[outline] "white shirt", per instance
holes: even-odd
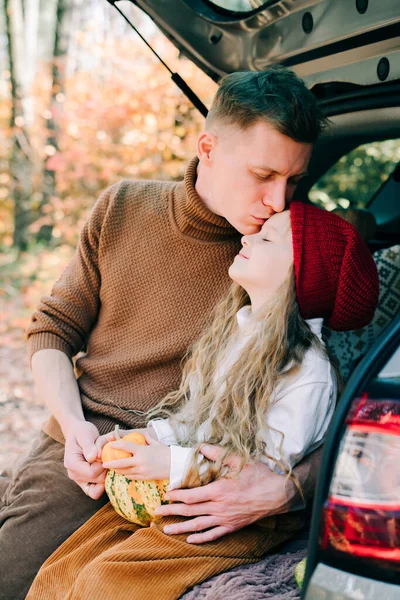
[[[329,360],[319,348],[308,348],[298,373],[281,378],[272,394],[270,407],[266,416],[266,425],[263,434],[267,453],[278,460],[282,460],[293,467],[305,456],[321,445],[335,408],[337,385],[335,374]],[[159,441],[171,447],[170,490],[182,487],[195,450],[179,445],[168,419],[156,419],[149,423],[155,431]],[[218,370],[215,376],[221,376],[221,372],[227,372],[254,331],[250,306],[245,306],[237,312],[238,327],[241,337],[232,348]],[[317,318],[306,321],[313,332],[322,341],[321,334],[323,319]],[[207,442],[208,421],[205,421],[199,430],[197,442]],[[272,471],[282,472],[274,461],[265,457],[264,461]],[[282,436],[277,432],[281,432],[285,435],[280,449]]]

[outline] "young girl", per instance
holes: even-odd
[[[338,381],[321,336],[323,321],[335,330],[356,329],[371,321],[378,300],[378,279],[374,262],[364,242],[352,226],[337,216],[312,206],[294,202],[288,211],[272,216],[257,234],[243,237],[243,247],[228,271],[234,283],[228,296],[217,308],[212,323],[194,347],[185,366],[180,388],[166,397],[159,407],[153,410],[146,435],[149,446],[140,446],[122,441],[114,442],[114,446],[132,453],[132,457],[103,464],[132,479],[170,479],[170,489],[203,485],[219,477],[235,477],[246,464],[261,462],[292,477],[292,467],[321,444],[334,410]],[[129,596],[141,600],[155,594],[164,600],[175,600],[187,589],[211,576],[234,566],[259,560],[263,554],[289,538],[302,524],[302,512],[267,517],[215,541],[196,546],[187,542],[184,535],[167,536],[163,530],[164,526],[184,519],[170,516],[143,528],[123,520],[108,504],[75,533],[43,564],[28,594],[27,599],[122,599]],[[223,457],[215,464],[200,454],[203,441],[223,448]],[[99,437],[99,448],[113,436]]]

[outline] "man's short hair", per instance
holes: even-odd
[[[328,121],[319,108],[315,96],[295,73],[283,66],[278,65],[270,68],[264,72],[236,72],[223,77],[206,120],[207,125],[218,123],[235,126],[244,130],[259,121],[264,121],[272,125],[279,132],[300,143],[314,143],[323,129],[327,127]]]

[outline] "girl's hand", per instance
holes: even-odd
[[[97,450],[97,456],[96,461],[101,463],[101,456],[102,450],[106,443],[117,440],[116,439],[115,429],[110,432],[106,434],[100,436],[96,439],[95,443]],[[133,432],[137,432],[141,433],[145,436],[150,430],[155,431],[150,427],[149,428],[135,429],[127,430],[123,430],[119,429],[119,435],[121,438]]]
[[[111,447],[132,453],[132,457],[104,462],[102,468],[115,470],[117,474],[122,474],[131,479],[146,480],[156,480],[169,479],[170,475],[170,469],[171,455],[170,448],[157,440],[147,431],[140,430],[145,436],[148,445],[144,446],[130,442],[119,440],[121,441],[112,442]]]

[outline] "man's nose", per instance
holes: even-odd
[[[281,212],[285,209],[286,205],[286,189],[287,185],[286,181],[279,182],[277,181],[274,186],[269,188],[265,193],[262,199],[263,206],[268,206],[272,208],[275,214]]]

